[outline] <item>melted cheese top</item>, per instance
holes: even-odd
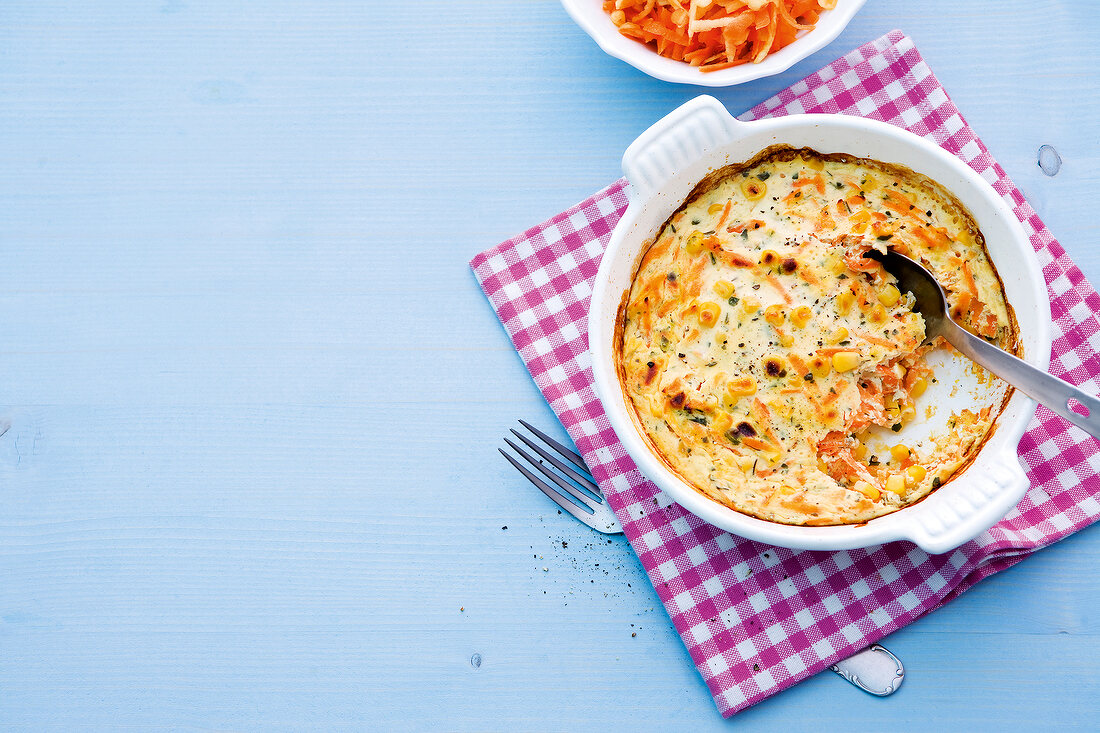
[[[667,465],[700,492],[743,513],[782,523],[815,525],[863,522],[914,502],[950,478],[979,448],[1000,406],[953,415],[942,438],[923,455],[899,446],[888,457],[866,456],[863,431],[877,424],[900,432],[915,413],[914,402],[932,376],[925,363],[924,326],[911,298],[876,261],[862,257],[869,250],[891,248],[923,262],[947,289],[953,316],[968,329],[1004,347],[1012,341],[1012,324],[999,280],[971,218],[949,194],[931,180],[907,170],[866,160],[782,148],[709,177],[669,221],[643,256],[623,308],[617,355],[624,389],[646,437]]]

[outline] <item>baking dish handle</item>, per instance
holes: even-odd
[[[716,98],[708,95],[700,95],[677,108],[646,130],[627,148],[622,161],[623,171],[631,185],[630,200],[644,199],[660,188],[679,171],[702,156],[704,152],[739,138],[738,128],[745,124],[736,120]]]
[[[909,539],[930,554],[940,554],[951,551],[996,524],[1020,501],[1030,485],[1026,472],[1020,464],[1015,446],[1006,446],[983,465],[981,472],[965,473],[965,486],[944,486],[939,491],[949,490],[953,492],[933,504],[924,505],[907,535]]]

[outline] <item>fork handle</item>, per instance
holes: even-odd
[[[889,696],[898,689],[904,679],[904,667],[897,657],[880,645],[876,644],[832,665],[831,669],[851,683],[872,694],[879,696]]]
[[[945,319],[943,335],[957,350],[1042,404],[1050,410],[1096,438],[1100,438],[1100,400],[1066,382],[971,334],[949,319]],[[1088,415],[1083,415],[1070,408],[1071,398],[1087,409]]]

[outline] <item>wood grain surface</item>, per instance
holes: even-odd
[[[0,728],[15,730],[135,729],[576,730],[1095,730],[1100,692],[1100,530],[1089,529],[986,582],[885,642],[908,666],[906,685],[894,697],[876,700],[826,672],[728,721],[721,720],[630,548],[563,517],[496,455],[503,433],[521,417],[563,437],[466,267],[471,256],[566,207],[618,177],[621,152],[649,124],[702,90],[658,82],[603,54],[552,0],[477,3],[193,0],[8,1],[0,4],[0,702]],[[1092,281],[1099,283],[1100,53],[1092,3],[870,0],[839,40],[784,74],[716,93],[736,113],[894,27],[909,33],[969,121]],[[1054,145],[1065,163],[1056,177],[1046,177],[1035,164],[1042,144]]]

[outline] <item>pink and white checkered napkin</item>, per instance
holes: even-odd
[[[1006,518],[975,540],[945,555],[931,556],[910,543],[901,542],[860,550],[830,553],[774,548],[743,539],[706,524],[674,503],[638,472],[615,436],[594,393],[586,335],[591,286],[612,229],[627,207],[623,179],[556,217],[474,258],[471,267],[535,380],[588,462],[723,715],[730,716],[854,653],[958,595],[978,581],[1021,560],[1026,555],[1092,523],[1100,516],[1100,444],[1041,407],[1019,446],[1019,455],[1029,468],[1032,490]],[[1100,321],[1100,298],[966,123],[908,37],[895,31],[856,50],[749,111],[742,119],[808,112],[862,115],[898,125],[934,141],[972,166],[1008,201],[1028,232],[1048,283],[1056,332],[1050,371],[1096,394],[1100,389]]]

